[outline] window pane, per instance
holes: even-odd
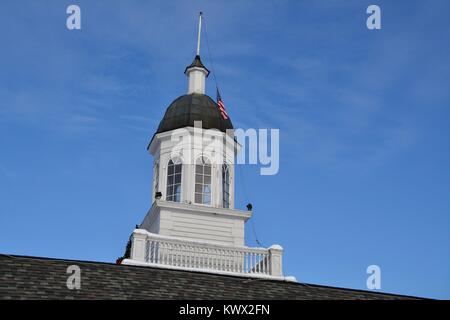
[[[206,204],[211,204],[211,199],[210,194],[204,194],[203,203]]]
[[[211,204],[211,180],[212,167],[210,162],[208,158],[202,156],[196,160],[195,171],[195,202],[203,204]]]
[[[181,200],[181,181],[182,169],[182,165],[179,160],[175,166],[173,160],[170,160],[168,164],[167,186],[166,199],[167,201],[171,201],[180,202]]]

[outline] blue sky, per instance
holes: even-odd
[[[141,222],[150,205],[152,160],[145,149],[169,103],[187,90],[184,68],[194,57],[197,13],[203,9],[216,73],[226,106],[236,128],[280,128],[280,172],[274,176],[259,176],[259,166],[240,166],[237,178],[237,204],[243,209],[248,201],[254,203],[254,224],[259,239],[266,246],[279,242],[285,249],[284,270],[303,282],[366,289],[366,267],[376,263],[382,270],[382,291],[438,298],[450,298],[450,127],[450,29],[448,1],[184,1],[45,1],[19,1],[1,1],[0,10],[0,253],[114,262],[123,252],[125,243],[135,224]],[[381,5],[383,29],[370,32],[366,27],[366,7],[371,4]],[[82,12],[82,31],[66,30],[66,7],[78,3]],[[246,230],[247,244],[256,245],[250,222]],[[214,98],[214,82],[209,78],[206,91]],[[212,67],[204,45],[204,64]]]

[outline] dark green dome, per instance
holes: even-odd
[[[179,128],[188,127],[194,127],[194,121],[202,121],[202,127],[205,129],[217,129],[225,133],[227,129],[234,129],[230,119],[224,119],[221,114],[215,101],[206,95],[193,93],[193,94],[184,95],[179,97],[172,102],[167,109],[163,118],[160,123],[156,133],[164,132]]]

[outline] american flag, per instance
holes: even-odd
[[[225,106],[220,95],[218,88],[217,89],[217,102],[218,108],[224,120],[227,120],[229,117],[226,111]]]

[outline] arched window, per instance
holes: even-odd
[[[229,208],[230,206],[230,176],[229,167],[227,164],[223,164],[222,167],[222,200],[223,208]]]
[[[180,159],[176,158],[170,160],[168,164],[167,180],[166,201],[181,202],[181,189],[182,167],[182,163]]]
[[[196,160],[195,171],[195,203],[211,205],[211,163],[207,158],[203,156]]]

